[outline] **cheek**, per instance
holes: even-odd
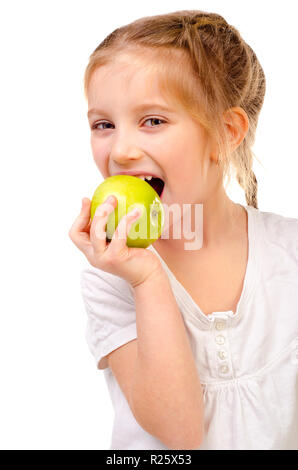
[[[182,188],[190,188],[190,189],[194,186],[194,182],[198,182],[199,185],[202,180],[202,170],[200,164],[199,156],[197,157],[192,154],[188,154],[184,153],[177,158],[174,165],[171,165],[171,173],[174,179],[179,181],[183,181],[183,184],[179,185]]]
[[[94,161],[97,167],[103,175],[107,175],[108,174],[107,170],[108,166],[108,155],[109,155],[108,151],[102,143],[99,144],[99,143],[96,139],[91,136],[91,148],[93,156]]]

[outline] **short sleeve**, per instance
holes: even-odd
[[[90,350],[94,357],[98,369],[105,369],[109,366],[106,357],[109,353],[130,341],[137,339],[136,320],[136,314],[133,290],[131,286],[123,279],[106,272],[90,266],[82,269],[81,276],[81,291],[87,315],[87,324],[85,337]]]

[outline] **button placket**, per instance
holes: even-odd
[[[216,363],[217,373],[219,377],[228,378],[232,378],[232,370],[231,363],[228,351],[229,351],[228,342],[227,330],[228,326],[228,321],[227,316],[223,313],[219,312],[216,314],[214,314],[212,318],[213,322],[213,332],[214,340],[216,351]]]

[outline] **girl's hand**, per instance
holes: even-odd
[[[81,211],[79,215],[75,220],[69,232],[69,236],[73,242],[85,255],[91,265],[95,267],[125,279],[133,288],[142,283],[152,276],[162,271],[161,263],[158,257],[150,251],[143,248],[131,248],[126,245],[127,237],[131,227],[132,223],[136,221],[140,214],[133,215],[133,211],[122,217],[115,231],[110,243],[107,243],[105,229],[109,215],[116,207],[118,202],[116,197],[112,196],[97,208],[91,223],[90,215],[91,201],[87,198],[83,198]]]

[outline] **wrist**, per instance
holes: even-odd
[[[160,284],[165,281],[167,281],[167,276],[162,266],[160,266],[157,268],[145,277],[141,281],[136,284],[132,286],[135,292],[145,287],[149,286],[153,284]]]

